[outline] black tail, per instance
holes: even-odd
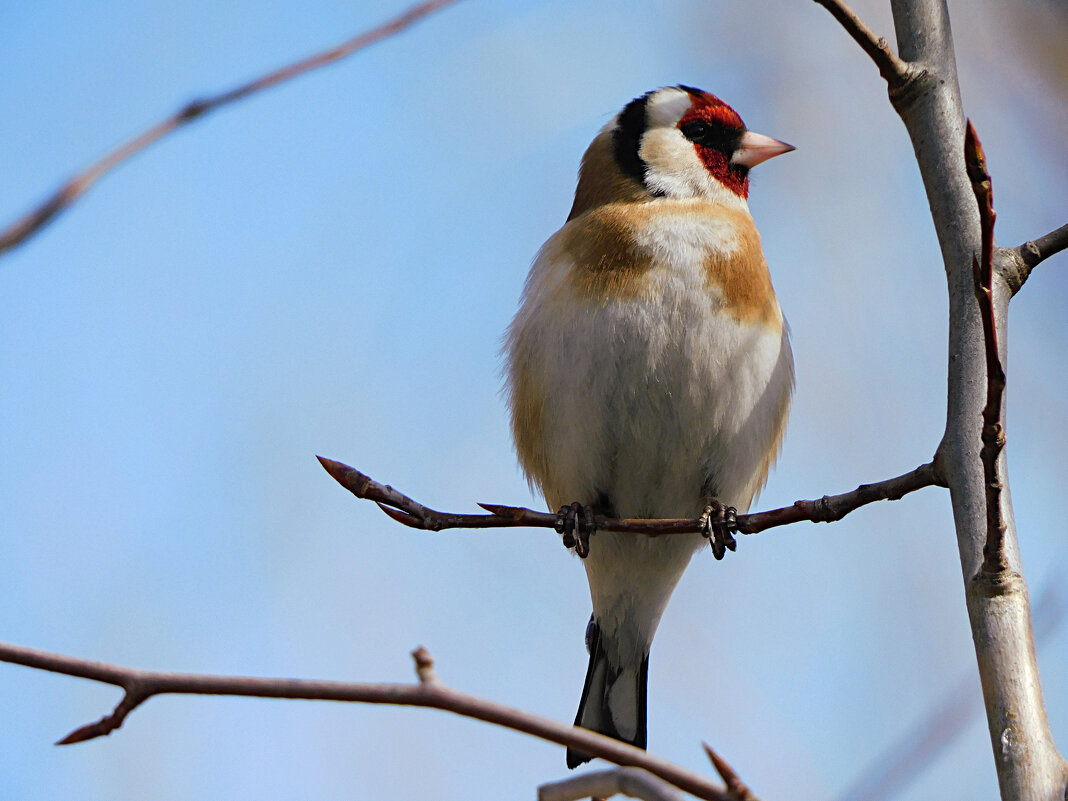
[[[640,665],[635,667],[614,665],[608,657],[603,636],[595,620],[591,619],[586,636],[590,659],[575,724],[644,749],[647,741],[647,698],[648,654],[644,655]],[[592,759],[591,755],[569,747],[566,756],[567,766],[572,769]],[[629,733],[633,731],[633,736],[621,735],[620,728]],[[612,692],[618,682],[622,682],[616,692]]]

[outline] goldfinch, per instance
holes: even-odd
[[[657,89],[633,100],[597,135],[583,156],[573,205],[566,223],[543,245],[529,273],[518,312],[508,330],[505,347],[512,430],[521,468],[554,510],[572,504],[593,513],[619,518],[700,517],[715,501],[745,512],[763,484],[780,448],[793,388],[793,363],[787,330],[747,203],[750,167],[795,148],[747,129],[736,112],[713,94],[682,85]],[[575,724],[644,748],[647,742],[646,703],[650,644],[669,599],[692,555],[708,540],[700,534],[655,537],[602,531],[580,546],[594,609],[586,633],[589,663]],[[729,533],[712,540],[717,558],[735,543]],[[592,757],[569,748],[566,762],[572,769]]]

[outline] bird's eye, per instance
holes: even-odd
[[[711,132],[710,126],[706,122],[699,120],[692,120],[682,125],[680,130],[687,139],[699,144],[703,144]]]
[[[728,154],[733,152],[742,131],[714,122],[698,119],[687,121],[680,126],[680,130],[686,138],[701,147],[714,149]]]

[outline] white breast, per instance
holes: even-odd
[[[785,328],[737,320],[723,309],[722,299],[701,270],[706,253],[714,248],[730,252],[736,241],[728,222],[697,225],[684,216],[661,215],[635,237],[655,257],[638,296],[595,300],[578,295],[568,277],[573,264],[549,241],[533,267],[524,302],[510,335],[510,361],[525,360],[531,380],[549,386],[543,435],[549,475],[535,477],[553,504],[578,500],[590,504],[601,493],[609,496],[620,516],[697,516],[703,507],[702,489],[710,478],[720,500],[745,510],[764,479],[767,431],[777,430],[793,372]]]
[[[713,250],[727,257],[740,240],[729,217],[693,215],[680,203],[680,214],[638,215],[633,241],[652,265],[618,291],[593,297],[576,278],[574,258],[563,245],[569,233],[567,226],[547,242],[531,270],[520,311],[510,328],[507,347],[515,428],[533,426],[520,449],[525,468],[553,509],[576,500],[589,506],[606,496],[620,517],[699,517],[709,493],[744,512],[766,477],[771,454],[777,447],[792,385],[792,361],[787,335],[776,304],[770,319],[738,319],[726,310],[722,293],[705,273],[706,258]],[[610,646],[612,665],[640,665],[674,587],[692,555],[706,541],[698,534],[654,538],[598,531],[585,562],[595,613]],[[521,392],[537,395],[535,401],[518,397]]]

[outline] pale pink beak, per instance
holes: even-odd
[[[750,131],[746,131],[741,138],[739,145],[734,152],[731,158],[731,164],[743,166],[747,168],[751,168],[767,160],[779,155],[795,150],[794,146],[761,134]]]

